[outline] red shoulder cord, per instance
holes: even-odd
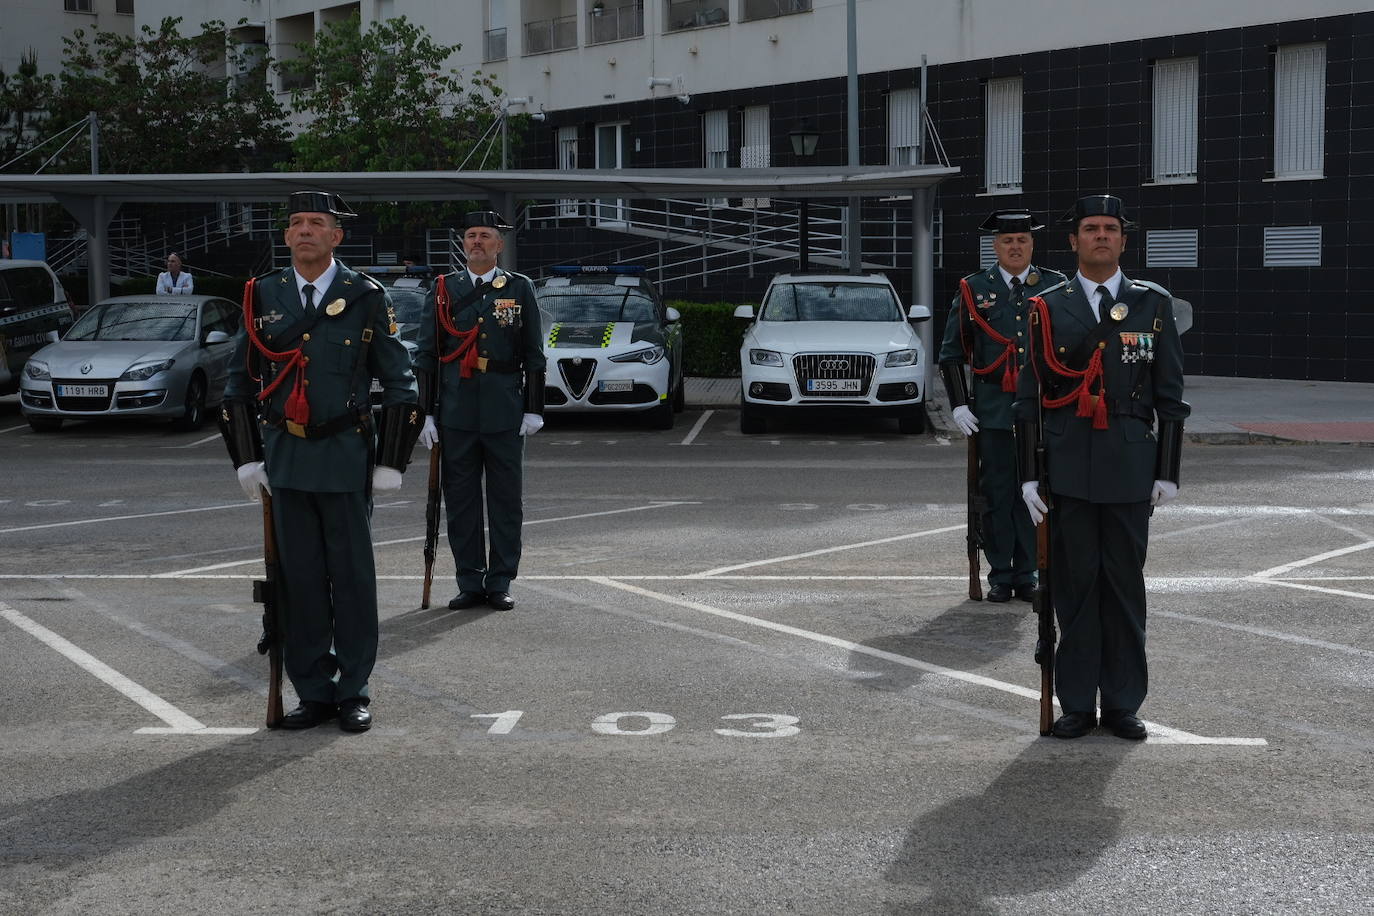
[[[961,337],[967,361],[975,375],[989,375],[1000,366],[1005,366],[1001,382],[1002,392],[1015,392],[1018,372],[1015,343],[998,332],[979,315],[974,305],[971,290],[966,279],[960,279],[960,293],[964,307],[973,321],[992,341],[1005,347],[1000,357],[985,367],[979,368],[973,364],[971,345],[963,338],[963,322],[960,323]]]
[[[435,291],[436,307],[436,320],[441,329],[458,341],[458,346],[450,353],[439,357],[440,363],[449,363],[461,357],[460,378],[470,378],[477,365],[478,353],[475,345],[479,328],[478,324],[468,331],[458,331],[450,313],[450,302],[443,276],[437,279]]]
[[[303,352],[303,347],[277,352],[269,350],[258,336],[253,314],[253,305],[256,279],[249,279],[245,286],[243,305],[245,327],[250,341],[255,349],[268,360],[277,363],[285,362],[274,380],[263,388],[258,395],[258,401],[264,401],[285,381],[290,370],[295,369],[293,388],[286,402],[284,414],[287,419],[302,425],[308,425],[310,413],[305,388],[305,367],[308,361]],[[250,361],[249,368],[250,376],[252,371]]]
[[[1083,370],[1074,370],[1060,361],[1054,351],[1047,304],[1039,296],[1029,299],[1040,330],[1042,352],[1049,370],[1061,377],[1082,379],[1078,385],[1065,396],[1057,398],[1042,396],[1042,403],[1047,408],[1063,407],[1072,401],[1077,400],[1076,417],[1093,417],[1093,429],[1108,429],[1108,422],[1102,354],[1104,343],[1095,348],[1087,365]],[[1090,394],[1090,389],[1095,381],[1097,390],[1096,396]]]

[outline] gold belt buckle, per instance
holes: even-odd
[[[478,357],[477,362],[477,366],[478,370],[484,373],[486,372],[489,361],[487,357]]]
[[[298,422],[287,420],[285,426],[288,433],[294,436],[302,438],[306,438],[306,427]]]

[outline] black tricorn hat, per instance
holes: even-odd
[[[1081,197],[1074,204],[1061,218],[1060,222],[1071,223],[1076,227],[1081,219],[1092,216],[1107,216],[1116,218],[1121,222],[1123,230],[1133,229],[1135,225],[1125,214],[1124,205],[1121,199],[1112,195],[1100,194]]]
[[[464,229],[483,227],[493,228],[501,232],[506,232],[515,228],[506,222],[499,212],[492,210],[481,210],[468,213],[464,218]]]
[[[1013,233],[1026,233],[1044,229],[1043,225],[1038,223],[1033,214],[1024,210],[1002,210],[993,212],[979,227],[983,231],[996,234]]]
[[[288,201],[288,215],[305,212],[320,213],[329,213],[338,218],[357,217],[356,213],[352,211],[339,195],[322,191],[309,190],[290,193]]]

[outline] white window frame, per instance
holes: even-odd
[[[1022,121],[1023,91],[1021,76],[988,80],[985,87],[985,189],[988,194],[1021,193],[1023,178],[1023,125]]]
[[[1274,178],[1282,180],[1322,178],[1324,174],[1325,107],[1327,59],[1325,43],[1280,46],[1275,52],[1274,83]]]
[[[768,168],[771,164],[771,137],[770,110],[768,105],[745,106],[741,115],[741,125],[740,168]],[[769,198],[745,198],[742,202],[743,208],[767,208],[772,205]]]
[[[625,167],[626,139],[626,131],[629,121],[615,121],[595,124],[594,147],[596,151],[596,169],[621,169]],[[626,227],[629,217],[626,199],[603,198],[598,201],[596,209],[598,226],[610,228],[621,228]],[[608,161],[603,154],[602,135],[603,130],[614,130],[615,140],[615,150],[614,161]]]
[[[729,111],[724,108],[702,112],[703,166],[707,168],[726,169],[729,164]],[[718,207],[728,207],[728,198],[711,198],[707,200],[707,206]]]
[[[1155,184],[1197,183],[1197,172],[1199,99],[1198,84],[1199,62],[1197,57],[1157,60],[1152,69],[1152,179]]]
[[[888,165],[916,165],[920,153],[919,144],[920,94],[918,89],[892,90],[888,96],[887,112],[888,134]]]
[[[557,127],[556,140],[556,168],[566,171],[577,169],[578,149],[578,127],[574,125]],[[558,216],[577,217],[581,211],[581,202],[576,199],[560,199],[558,203]]]

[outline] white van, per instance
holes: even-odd
[[[67,293],[50,267],[42,261],[0,259],[0,395],[12,393],[18,389],[22,370],[29,357],[40,348],[59,339],[63,331],[74,322],[74,313]]]

